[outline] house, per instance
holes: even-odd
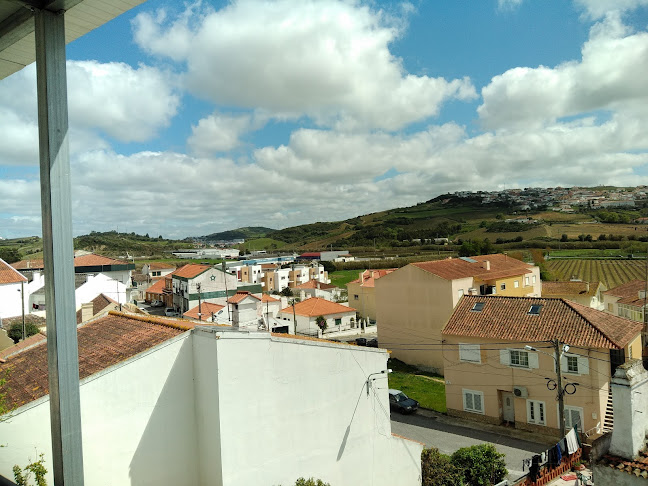
[[[173,297],[173,307],[183,313],[192,308],[198,303],[199,299],[203,302],[209,302],[223,304],[228,297],[235,294],[237,290],[247,290],[257,293],[261,293],[261,287],[257,285],[251,285],[239,284],[235,276],[215,266],[199,264],[189,264],[178,269],[167,277],[171,277],[171,282]]]
[[[317,324],[317,318],[322,315],[326,322],[326,328],[323,332],[333,332],[345,330],[355,327],[356,309],[320,298],[313,297],[282,309],[278,315],[278,319],[291,323],[295,322],[296,333],[317,335],[320,329]]]
[[[166,277],[158,280],[145,290],[145,301],[150,304],[151,302],[156,301],[165,302],[165,307],[172,307],[172,298],[171,294],[168,304],[165,300],[165,294],[164,290],[167,285],[166,281],[169,281],[170,288],[172,279],[170,277]]]
[[[207,302],[201,303],[183,314],[183,317],[189,319],[193,319],[201,321],[217,322],[215,315],[219,313],[222,310],[227,308],[223,305]]]
[[[420,486],[422,444],[392,435],[386,382],[388,353],[384,350],[265,332],[247,331],[219,326],[187,326],[187,321],[135,316],[114,312],[78,327],[82,444],[85,484],[97,485],[138,484],[226,485],[293,484],[298,477],[317,477],[336,485],[357,484]],[[8,407],[12,407],[11,420],[0,422],[0,438],[8,445],[0,456],[0,475],[11,477],[13,464],[22,464],[37,451],[43,453],[46,465],[52,464],[46,342],[41,335],[40,341],[7,357],[0,365],[0,373],[12,368],[5,388]],[[52,470],[45,477],[52,484]]]
[[[227,300],[231,315],[231,325],[237,327],[255,327],[264,322],[261,316],[261,299],[247,291],[236,291],[238,292]]]
[[[538,267],[501,254],[494,254],[465,258],[458,258],[412,263],[375,280],[375,295],[378,338],[379,344],[392,350],[392,356],[410,364],[443,374],[443,359],[440,347],[442,329],[452,314],[454,308],[463,296],[471,294],[484,295],[527,296],[540,297],[541,293],[540,271]]]
[[[27,278],[0,258],[0,318],[10,317],[22,314],[24,312],[29,313],[28,298],[25,300],[24,287],[28,282]]]
[[[161,262],[152,262],[143,265],[142,270],[142,274],[147,276],[152,280],[157,280],[166,276],[172,273],[176,268],[174,265],[169,264]]]
[[[76,289],[75,293],[76,305],[77,310],[81,308],[82,303],[90,302],[99,295],[103,294],[110,297],[119,304],[127,304],[130,300],[130,294],[126,285],[120,281],[100,273],[95,276],[87,275],[87,279],[85,283]]]
[[[311,297],[318,297],[335,302],[340,300],[341,296],[341,289],[334,285],[323,283],[317,280],[310,280],[294,287],[293,292],[300,297],[301,301]]]
[[[628,318],[638,322],[644,322],[644,309],[646,305],[646,289],[647,283],[643,280],[634,280],[613,288],[603,292],[603,303],[605,311],[612,314]]]
[[[556,391],[547,380],[556,378],[554,346],[551,341],[556,339],[570,347],[560,358],[563,379],[566,427],[570,428],[578,422],[580,430],[590,433],[613,426],[610,402],[610,380],[616,368],[630,358],[641,357],[641,324],[563,299],[486,296],[463,296],[442,332],[447,414],[497,424],[507,422],[519,428],[547,435],[558,435],[559,431]]]
[[[103,294],[100,294],[89,302],[81,304],[81,308],[76,312],[76,320],[77,324],[88,321],[89,320],[100,314],[105,313],[111,310],[120,310],[120,304],[111,298]]]
[[[542,285],[542,297],[551,298],[564,298],[571,301],[579,303],[582,305],[604,311],[603,294],[608,288],[601,282],[565,281],[557,282],[545,281]]]
[[[394,267],[393,269],[365,270],[359,273],[359,278],[347,284],[347,290],[349,303],[355,306],[358,310],[360,318],[376,322],[376,316],[375,281],[380,278],[396,270]]]
[[[74,264],[75,274],[89,275],[94,276],[101,273],[120,282],[125,285],[129,286],[131,282],[131,272],[136,268],[134,264],[86,252],[75,252]],[[22,260],[11,265],[16,269],[27,276],[35,271],[43,272],[44,268],[43,260],[38,260]]]

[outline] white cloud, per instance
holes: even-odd
[[[517,67],[495,77],[482,91],[483,103],[477,110],[484,125],[489,128],[512,128],[552,123],[557,119],[600,110],[617,110],[648,104],[648,91],[645,87],[645,81],[648,77],[648,32],[641,32],[628,35],[628,31],[617,14],[610,14],[601,22],[592,27],[589,39],[582,48],[582,60],[566,62],[553,68],[542,66],[535,68]]]
[[[437,115],[442,104],[449,99],[475,99],[475,90],[468,78],[449,80],[416,75],[405,72],[401,60],[390,53],[389,46],[401,34],[399,24],[382,11],[375,11],[359,3],[336,0],[281,0],[274,2],[242,0],[215,11],[188,14],[168,23],[165,15],[139,14],[134,22],[135,38],[139,45],[150,52],[186,62],[187,69],[185,81],[192,91],[221,105],[259,109],[276,116],[309,116],[320,125],[342,128],[375,128],[395,130],[413,122]]]
[[[648,0],[575,0],[575,3],[584,9],[587,15],[592,19],[598,19],[603,17],[611,11],[624,12],[633,10],[639,7],[648,5]]]
[[[498,9],[503,11],[508,10],[513,10],[517,8],[521,5],[523,0],[498,0]]]
[[[203,156],[207,156],[217,152],[222,152],[232,150],[240,145],[240,136],[249,131],[252,127],[252,121],[251,116],[247,115],[232,116],[216,113],[200,120],[197,125],[192,126],[192,134],[188,140],[188,144],[192,151],[197,154]]]

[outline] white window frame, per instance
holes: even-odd
[[[527,400],[527,423],[539,425],[546,425],[546,404],[544,401],[532,400]]]
[[[567,364],[566,371],[568,373],[572,373],[577,374],[579,373],[578,358],[577,356],[565,356]],[[575,363],[575,368],[574,365],[574,361]]]
[[[463,343],[459,343],[459,358],[461,362],[481,363],[481,353],[479,344]]]
[[[463,405],[463,409],[468,412],[481,414],[483,415],[485,414],[484,399],[483,400],[484,394],[480,391],[466,389],[462,389]],[[480,400],[481,409],[474,408],[475,400],[475,396],[478,396]],[[470,396],[470,403],[472,403],[472,407],[469,407],[467,397]]]
[[[537,352],[531,352],[526,350],[513,348],[506,348],[504,349],[500,349],[500,364],[511,367],[515,368],[524,369],[539,369],[539,358]],[[528,366],[521,366],[517,364],[511,364],[511,351],[526,353],[527,357]]]
[[[511,349],[509,352],[509,364],[513,367],[524,368],[529,369],[529,355],[528,351],[523,350]],[[514,363],[513,356],[517,356],[518,363]],[[521,364],[522,361],[526,361],[526,364]]]
[[[536,275],[532,275],[532,284],[536,284]]]
[[[519,282],[518,280],[514,280],[514,288],[519,288]]]
[[[572,415],[572,412],[577,412],[580,418],[579,431],[584,430],[584,413],[582,407],[570,406],[565,406],[565,426],[566,430],[572,429],[574,425],[571,419]],[[557,415],[559,418],[559,410]]]
[[[524,283],[525,281],[524,285],[525,287],[530,285],[530,280],[528,276],[523,277],[525,278]]]

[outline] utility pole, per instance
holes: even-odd
[[[26,334],[25,316],[25,312],[24,291],[24,281],[21,281],[21,291],[22,313],[22,331],[23,341],[27,338]]]
[[[565,429],[565,414],[564,395],[564,391],[562,386],[561,365],[561,344],[559,339],[555,339],[554,344],[556,360],[557,388],[558,392],[560,437],[565,437],[566,434]]]
[[[231,326],[231,320],[229,304],[228,300],[229,300],[227,285],[227,270],[225,261],[223,261],[222,264],[222,268],[226,294],[226,296],[225,294],[228,317],[228,322]]]
[[[293,295],[292,305],[293,315],[294,332],[296,336],[297,333],[296,326],[296,319],[295,302],[296,300]]]
[[[199,309],[198,315],[199,317],[199,321],[202,321],[201,304],[201,284],[199,283],[196,284],[198,294],[199,306],[198,305]]]

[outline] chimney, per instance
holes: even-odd
[[[590,284],[589,282],[585,282],[586,286],[586,293],[589,293],[590,289]]]
[[[93,317],[94,313],[94,307],[92,302],[87,302],[89,303],[82,303],[81,310],[81,318],[82,322],[85,322]]]
[[[648,429],[648,416],[645,412],[648,408],[648,387],[646,383],[648,379],[648,374],[644,368],[641,359],[632,359],[618,367],[611,381],[611,385],[613,400],[614,426],[610,447],[610,453],[627,459],[634,459],[645,445],[645,440]]]
[[[489,260],[485,260],[483,261],[482,262],[482,268],[488,271],[490,271],[490,262]]]
[[[646,290],[639,290],[638,293],[638,297],[641,299],[645,299],[646,297]]]

